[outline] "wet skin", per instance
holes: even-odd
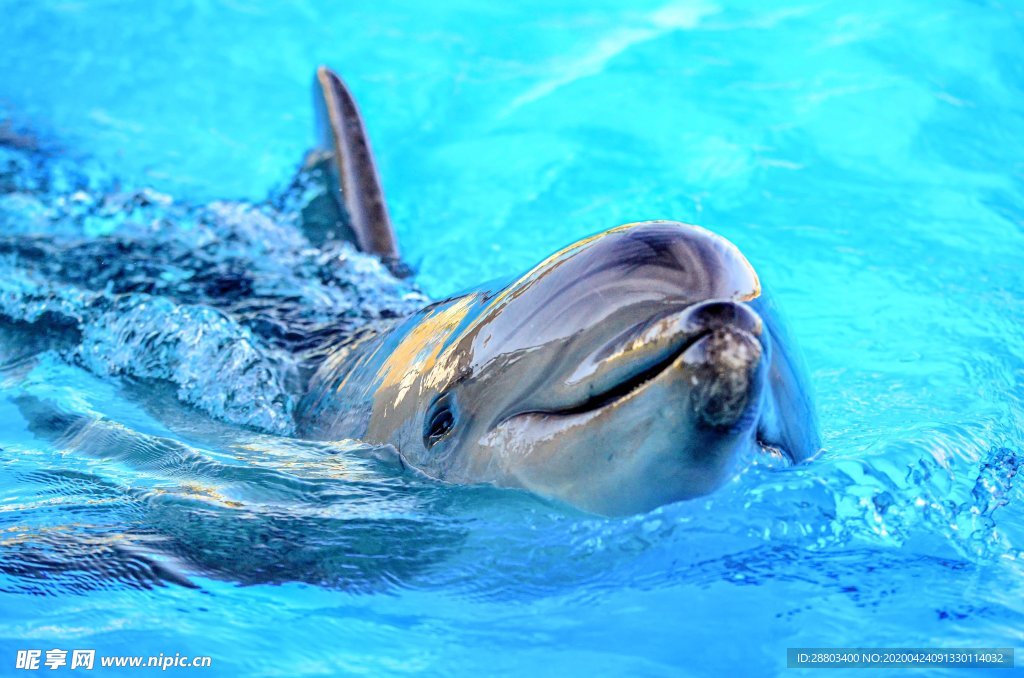
[[[298,411],[303,434],[317,438],[353,437],[392,445],[405,463],[432,477],[452,483],[485,483],[526,489],[589,511],[610,515],[630,514],[713,492],[736,473],[737,460],[756,449],[801,462],[818,450],[818,436],[806,379],[795,350],[752,266],[730,242],[704,229],[676,222],[654,221],[621,226],[569,245],[511,283],[483,287],[436,303],[407,318],[382,327],[332,354],[319,368]]]

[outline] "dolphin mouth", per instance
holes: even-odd
[[[746,377],[751,365],[760,363],[764,352],[761,342],[762,322],[759,316],[746,305],[729,300],[711,300],[653,318],[636,326],[596,352],[602,361],[591,368],[589,385],[594,391],[577,402],[561,407],[532,408],[514,413],[502,421],[529,414],[556,417],[566,417],[590,414],[609,407],[636,395],[672,369],[690,369],[693,389],[703,391],[697,398],[713,407],[702,417],[710,428],[726,429],[753,423],[756,416],[756,403],[739,402],[747,389],[730,383],[729,377],[738,375]],[[714,406],[723,404],[732,406],[715,410]],[[724,345],[738,350],[720,350]],[[627,369],[634,362],[639,369]],[[733,398],[724,397],[730,389]]]
[[[639,391],[671,368],[685,352],[702,340],[710,336],[716,330],[708,329],[695,335],[690,336],[663,359],[603,391],[590,396],[581,403],[564,408],[544,410],[535,410],[528,413],[556,416],[567,416],[585,414],[602,409],[614,404]]]
[[[724,333],[746,335],[748,339],[761,345],[759,329],[728,324],[707,329],[688,336],[662,359],[614,385],[589,397],[582,402],[563,408],[534,409],[518,412],[505,418],[503,422],[522,416],[536,416],[566,418],[585,416],[613,406],[639,394],[671,370],[678,369],[688,351],[712,339],[714,335]],[[751,435],[755,456],[772,466],[791,467],[797,463],[796,457],[787,447],[773,440],[762,421],[758,420],[761,402],[761,389],[752,385],[748,387],[756,396],[747,397],[732,417],[727,417],[722,426],[711,424],[711,428],[736,432],[749,429]],[[756,362],[764,364],[765,354],[756,357]]]
[[[587,368],[585,384],[593,390],[589,395],[565,406],[534,407],[517,411],[501,419],[498,425],[523,417],[533,416],[565,421],[565,427],[585,423],[584,419],[643,396],[659,383],[685,383],[687,390],[675,406],[689,412],[697,426],[728,436],[748,435],[755,455],[771,464],[790,466],[796,463],[795,455],[772,437],[765,425],[763,409],[771,353],[770,338],[765,334],[760,316],[746,304],[730,300],[709,300],[678,311],[657,316],[639,324],[595,352],[601,361]],[[665,403],[651,402],[644,406],[654,411]],[[638,369],[625,369],[633,363]]]

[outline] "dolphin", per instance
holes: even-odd
[[[331,348],[314,368],[296,413],[300,434],[315,439],[350,437],[392,446],[402,462],[427,476],[450,483],[485,483],[524,490],[595,513],[614,516],[645,512],[661,505],[710,494],[734,476],[754,453],[793,463],[808,459],[820,449],[815,413],[807,377],[796,347],[753,266],[732,243],[704,228],[673,221],[649,221],[618,226],[571,244],[516,278],[490,283],[438,301],[406,317],[384,321]],[[328,167],[334,215],[309,220],[353,241],[361,249],[393,262],[399,255],[364,127],[352,96],[335,73],[321,66],[315,82],[321,123],[320,145],[311,157]]]

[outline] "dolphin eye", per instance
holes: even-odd
[[[444,396],[436,400],[424,422],[424,446],[429,449],[446,437],[455,426],[455,416],[448,397]]]

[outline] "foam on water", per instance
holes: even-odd
[[[50,163],[44,153],[6,147],[0,180],[7,189],[0,210],[0,224],[7,233],[47,233],[45,237],[8,237],[0,242],[0,310],[12,321],[66,325],[79,336],[72,358],[97,373],[167,380],[177,385],[180,398],[224,420],[282,434],[292,434],[295,393],[286,384],[298,367],[294,353],[314,340],[327,343],[333,333],[350,333],[372,320],[404,314],[425,304],[425,297],[409,284],[397,279],[375,259],[360,254],[344,243],[315,250],[298,230],[298,211],[304,203],[303,187],[297,182],[263,205],[221,202],[193,208],[149,189],[114,192],[114,183],[107,182],[108,193],[99,193],[85,176],[76,176],[64,160]]]

